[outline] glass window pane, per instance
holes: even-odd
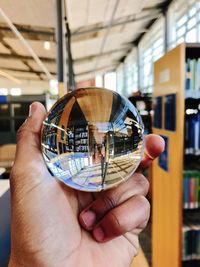
[[[196,7],[192,7],[189,12],[189,17],[193,17],[191,16],[195,15],[196,11]]]
[[[194,17],[188,21],[188,29],[191,29],[194,25],[195,27],[196,21],[196,17]]]
[[[168,36],[169,42],[168,47],[171,48],[175,47],[176,45],[185,41],[190,42],[195,42],[200,41],[196,39],[200,39],[198,27],[199,27],[200,14],[199,10],[200,6],[200,0],[187,0],[189,1],[181,0],[175,0],[169,8],[167,16],[168,16],[168,24],[170,28]],[[196,29],[196,33],[195,31],[194,29]],[[198,38],[197,36],[198,33]]]
[[[197,40],[197,32],[195,27],[194,29],[193,29],[186,34],[186,42],[196,42]]]
[[[177,40],[177,44],[180,44],[184,42],[184,37],[181,37],[181,38]]]
[[[182,25],[186,23],[187,19],[187,15],[184,15],[177,23],[177,27],[181,27]]]
[[[145,92],[153,82],[153,67],[154,61],[158,58],[163,55],[164,51],[164,19],[162,16],[153,26],[145,36],[144,36],[139,45],[140,63],[140,81],[141,89],[144,93]],[[152,85],[151,88],[152,90]]]
[[[177,37],[181,37],[185,34],[186,30],[186,26],[184,26],[180,28],[177,32]]]

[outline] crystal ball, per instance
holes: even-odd
[[[56,177],[70,187],[78,190],[94,192],[108,189],[121,183],[129,178],[137,168],[142,158],[144,145],[143,138],[144,127],[139,113],[129,100],[115,92],[107,89],[92,87],[78,89],[64,96],[56,102],[47,115],[43,123],[41,143],[42,151],[45,161],[52,175]]]

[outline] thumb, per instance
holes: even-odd
[[[42,104],[38,102],[35,102],[30,105],[29,110],[29,115],[27,119],[24,123],[19,129],[17,133],[17,144],[15,162],[16,163],[28,164],[34,160],[37,159],[37,161],[43,161],[43,158],[40,149],[40,143],[41,131],[42,123],[44,119],[46,114],[46,110]]]

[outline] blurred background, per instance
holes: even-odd
[[[27,116],[30,104],[34,101],[40,101],[49,110],[59,97],[77,88],[92,86],[103,87],[116,91],[129,99],[140,112],[145,126],[145,134],[154,133],[161,135],[165,139],[166,147],[164,152],[145,173],[151,185],[148,197],[152,208],[152,216],[146,229],[140,236],[141,249],[138,256],[133,260],[132,267],[193,267],[200,266],[200,0],[92,0],[41,0],[0,0],[0,267],[7,266],[10,252],[10,214],[9,191],[9,175],[14,159],[16,145],[16,132]]]

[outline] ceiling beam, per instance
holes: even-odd
[[[108,69],[111,70],[115,69],[118,63],[117,62],[114,64],[102,67],[99,68],[94,71],[94,69],[89,70],[87,71],[76,73],[75,76],[79,76],[84,75],[91,73],[95,73],[99,71],[106,70]],[[10,71],[25,73],[29,73],[39,75],[43,74],[45,73],[41,71],[31,70],[18,69],[14,68],[0,67],[1,70]],[[56,72],[51,72],[52,75],[56,75]]]
[[[117,27],[118,26],[122,26],[126,24],[127,24],[144,20],[150,20],[153,18],[158,17],[158,16],[160,13],[158,9],[155,13],[155,14],[141,16],[137,18],[136,15],[129,16],[120,18],[120,21],[119,19],[112,22],[111,28]],[[109,28],[109,23],[100,23],[102,24],[97,24],[94,26],[87,26],[76,30],[72,32],[72,36],[75,36],[87,34],[89,33],[101,31],[106,29]]]
[[[81,72],[74,75],[76,76],[80,76],[90,74],[90,73],[94,73],[105,70],[109,70],[110,71],[115,69],[118,63],[113,64],[108,66],[101,67],[97,69],[94,72],[94,69],[89,70],[84,72]],[[40,71],[32,70],[18,69],[14,68],[0,67],[1,70],[10,71],[25,73],[27,73],[39,75],[44,74],[44,72]],[[56,75],[56,72],[49,72],[53,75]],[[23,79],[27,79],[29,78],[25,78]],[[19,78],[21,78],[20,76]]]
[[[105,52],[100,55],[98,54],[84,57],[78,58],[74,60],[74,63],[82,63],[93,60],[94,59],[98,57],[105,57],[116,53],[125,52],[130,48],[126,46],[126,47],[119,49],[117,49]],[[16,54],[8,54],[0,53],[0,58],[7,59],[11,59],[26,60],[31,60],[32,62],[33,58],[30,56],[24,56]],[[55,63],[56,61],[56,59],[49,58],[45,57],[40,57],[41,61],[43,61],[45,63]]]
[[[34,59],[30,56],[24,56],[17,54],[8,54],[0,53],[0,58],[5,59],[10,59],[25,60],[32,60]],[[45,57],[40,57],[41,60],[47,63],[54,63],[55,61],[55,59],[53,59]]]
[[[27,27],[22,25],[16,24],[14,24],[16,28],[20,31],[25,39],[30,40],[50,41],[55,41],[55,30],[51,28],[46,28],[40,27],[42,28],[36,27]],[[5,37],[12,38],[16,38],[16,36],[15,35],[7,25],[3,23],[0,23],[0,31],[4,36]]]
[[[29,73],[38,75],[39,78],[40,78],[39,76],[42,74],[46,75],[45,74],[43,71],[37,71],[32,68],[30,70],[20,69],[13,68],[7,67],[0,67],[1,70],[12,71],[16,72]],[[49,72],[53,75],[56,75],[56,72]]]
[[[120,53],[120,52],[124,53],[130,48],[126,46],[126,47],[119,49],[112,50],[105,52],[101,54],[97,54],[93,55],[80,58],[75,59],[73,60],[75,64],[76,63],[83,63],[89,61],[91,61],[97,58],[107,57],[114,54]]]
[[[101,67],[96,69],[96,70],[93,69],[86,71],[74,74],[76,75],[74,76],[81,76],[86,75],[91,73],[92,75],[92,73],[95,74],[96,72],[105,71],[103,70],[110,71],[114,70],[117,66],[117,64],[111,64],[113,65]]]

